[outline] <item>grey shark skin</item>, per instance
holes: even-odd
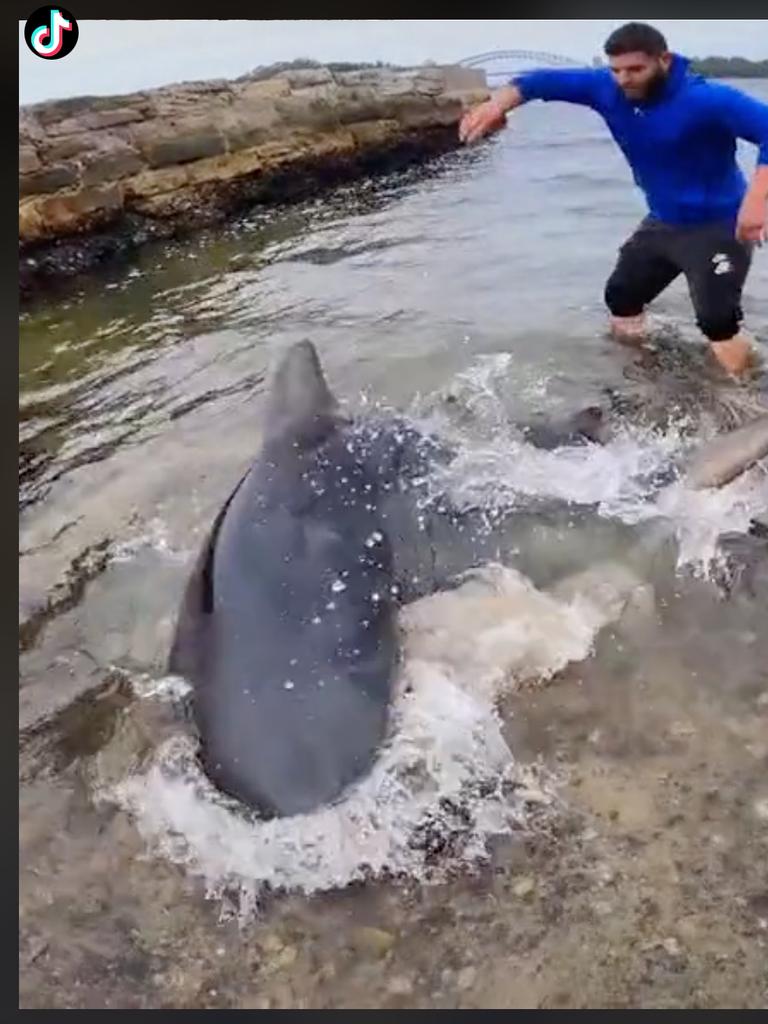
[[[218,515],[190,577],[182,603],[169,664],[170,671],[184,676],[193,684],[193,701],[204,769],[218,787],[267,817],[304,813],[332,802],[369,769],[385,737],[398,651],[392,549],[384,515],[389,480],[370,453],[372,437],[343,418],[326,385],[314,346],[304,341],[291,348],[275,374],[262,450]]]
[[[686,484],[695,489],[711,488],[724,486],[768,455],[768,412],[735,429],[719,436],[702,446],[687,466],[684,476]]]

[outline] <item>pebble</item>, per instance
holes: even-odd
[[[610,884],[615,878],[615,873],[613,869],[606,864],[600,864],[596,870],[596,875],[599,881],[604,884]]]
[[[260,997],[247,998],[240,1004],[239,1009],[244,1009],[267,1010],[272,1008],[272,1001],[269,997],[259,996]]]
[[[668,937],[662,941],[662,946],[669,956],[679,956],[681,953],[680,945],[676,938],[672,937]]]
[[[274,933],[268,933],[259,943],[265,953],[276,953],[283,949],[284,945],[283,941]]]
[[[47,941],[40,939],[36,939],[31,943],[28,955],[27,956],[27,964],[32,964],[42,956],[49,949],[49,944]]]
[[[391,933],[379,928],[365,926],[356,929],[354,935],[354,944],[361,949],[379,956],[383,956],[391,950],[395,942],[395,936]]]
[[[477,976],[477,971],[475,967],[471,966],[467,966],[460,970],[457,977],[457,988],[461,991],[467,991],[474,986]]]
[[[330,961],[320,967],[316,975],[317,980],[322,983],[332,981],[336,976],[336,966]]]
[[[513,891],[514,895],[520,898],[524,898],[534,892],[535,887],[535,883],[533,879],[529,877],[524,877],[517,882],[513,887]]]
[[[408,995],[413,992],[413,983],[407,976],[398,976],[391,979],[387,985],[387,991],[390,995],[399,996]]]
[[[283,969],[292,966],[298,957],[298,952],[295,946],[286,946],[272,958],[270,965],[274,970]]]
[[[694,735],[696,731],[694,726],[690,722],[682,721],[677,721],[670,724],[669,731],[673,737],[682,738],[688,737]]]

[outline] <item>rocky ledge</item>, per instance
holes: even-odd
[[[187,83],[124,96],[74,98],[21,107],[19,122],[19,234],[21,295],[25,298],[52,281],[86,271],[151,239],[173,237],[200,226],[216,223],[253,204],[300,197],[340,180],[393,167],[457,146],[456,126],[464,109],[488,96],[484,73],[454,66],[336,71],[322,67],[284,71],[267,78],[257,73],[234,80]]]

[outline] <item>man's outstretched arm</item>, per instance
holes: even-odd
[[[505,126],[505,115],[511,110],[531,100],[560,101],[595,107],[597,101],[598,83],[604,79],[604,71],[588,68],[572,69],[546,69],[522,73],[495,92],[491,98],[466,113],[459,126],[459,136],[462,142],[470,143]]]
[[[496,91],[490,99],[470,109],[463,117],[459,126],[459,139],[465,143],[471,143],[506,126],[506,113],[524,102],[521,92],[515,85],[507,85]]]

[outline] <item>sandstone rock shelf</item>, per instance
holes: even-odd
[[[89,270],[151,239],[167,238],[223,220],[248,206],[305,195],[338,181],[416,160],[457,146],[456,126],[464,109],[488,96],[484,73],[459,67],[424,66],[411,69],[370,69],[335,72],[326,67],[284,71],[266,79],[256,73],[234,80],[187,83],[123,96],[72,98],[19,108],[19,259],[21,295],[25,298],[52,281]]]

